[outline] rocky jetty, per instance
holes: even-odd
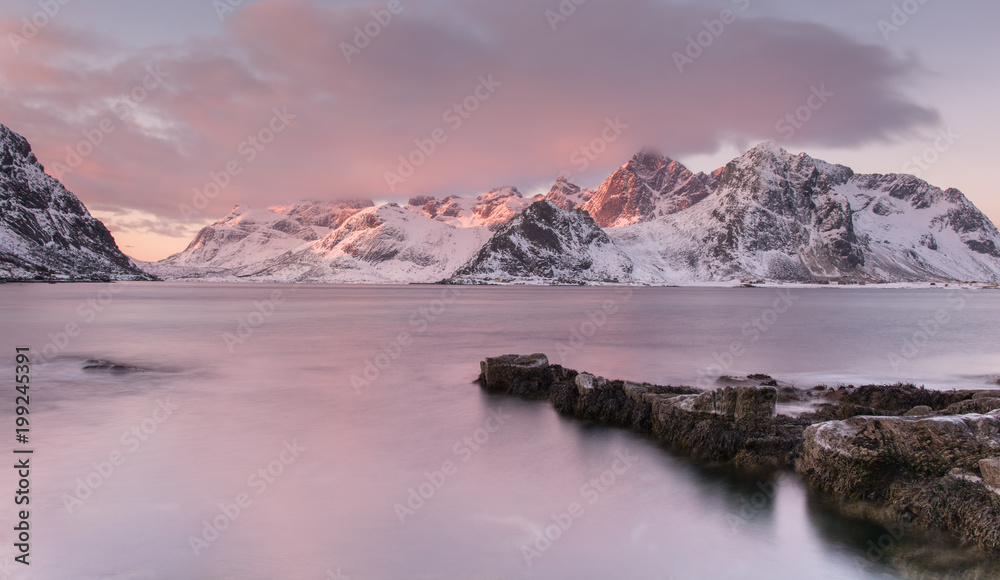
[[[945,532],[960,545],[994,556],[1000,555],[1000,390],[935,391],[904,384],[802,390],[782,385],[767,375],[720,378],[720,387],[710,391],[609,379],[550,364],[545,354],[495,356],[480,362],[479,385],[492,393],[547,400],[562,414],[605,425],[627,428],[646,435],[684,456],[757,474],[781,471],[795,471],[820,499],[843,512],[887,525],[905,522],[908,529],[929,533]]]

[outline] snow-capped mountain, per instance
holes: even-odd
[[[253,269],[263,262],[321,239],[364,208],[374,206],[372,200],[351,200],[331,202],[306,202],[274,206],[264,209],[256,209],[245,206],[236,206],[229,215],[215,223],[200,230],[185,250],[157,263],[141,263],[143,268],[162,277],[175,278],[240,276],[247,269]]]
[[[582,207],[602,227],[619,227],[647,221],[683,210],[699,202],[711,193],[715,185],[716,175],[694,174],[677,161],[651,152],[643,152],[636,155],[627,163],[614,172],[599,188]]]
[[[560,176],[544,198],[564,210],[573,210],[581,207],[592,198],[596,192],[591,189],[584,189],[566,180],[565,177]]]
[[[458,227],[422,216],[391,203],[361,210],[321,239],[271,259],[244,267],[239,275],[252,277],[257,280],[292,282],[380,283],[423,283],[440,281],[464,263],[483,245],[491,234],[486,227]]]
[[[152,278],[134,266],[128,257],[121,252],[113,237],[103,223],[91,216],[83,204],[56,179],[46,174],[26,139],[0,124],[0,281],[25,280],[147,280]]]
[[[816,160],[804,154],[794,155],[772,144],[761,144],[730,163],[720,173],[715,191],[701,202],[684,211],[642,224],[609,230],[612,239],[641,266],[640,278],[651,282],[678,281],[735,280],[746,277],[798,281],[833,279],[884,281],[908,281],[954,279],[995,280],[1000,276],[1000,260],[995,253],[1000,240],[996,229],[958,190],[941,191],[914,177],[857,175],[849,168]]]
[[[496,232],[474,257],[456,271],[451,281],[457,283],[487,282],[496,280],[511,281],[525,281],[598,282],[605,281],[630,282],[633,266],[631,259],[617,247],[587,212],[578,209],[567,211],[546,200],[534,203]]]
[[[419,196],[410,199],[405,209],[450,225],[461,227],[487,227],[494,231],[525,209],[536,199],[525,199],[516,187],[509,186],[494,189],[487,193],[473,198],[454,196],[437,199],[431,196]]]

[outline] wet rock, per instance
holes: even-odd
[[[891,482],[901,479],[914,479],[943,476],[953,469],[975,470],[981,459],[993,456],[1000,447],[1000,410],[988,415],[975,415],[917,418],[891,417],[856,417],[843,421],[832,421],[812,425],[805,430],[803,449],[795,468],[813,487],[839,498],[850,499],[884,499]]]
[[[942,413],[948,415],[981,414],[988,413],[995,410],[1000,409],[1000,398],[979,398],[959,402],[949,405]]]
[[[83,370],[92,371],[107,371],[119,373],[132,372],[144,372],[145,369],[129,365],[121,364],[105,360],[93,359],[89,359],[84,362]]]
[[[491,392],[516,395],[531,398],[543,398],[549,396],[551,386],[555,379],[552,367],[544,354],[533,354],[531,355],[504,355],[492,358],[488,358],[480,363],[481,370],[480,381],[485,389]]]
[[[979,467],[983,480],[989,485],[997,489],[1000,489],[1000,458],[996,457],[981,460],[979,463]]]
[[[927,416],[935,413],[931,407],[924,405],[920,405],[922,406],[917,406],[911,409],[904,414],[904,416],[911,417],[918,417]]]

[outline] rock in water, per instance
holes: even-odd
[[[813,486],[838,498],[881,500],[888,492],[890,483],[896,480],[942,477],[955,468],[970,472],[977,470],[981,460],[993,456],[1000,447],[1000,410],[987,415],[962,415],[923,418],[862,416],[840,421],[833,421],[812,425],[804,431],[804,445],[795,469]]]

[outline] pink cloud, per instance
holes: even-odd
[[[921,73],[920,63],[896,57],[883,48],[861,44],[820,25],[739,16],[681,74],[673,59],[718,11],[639,0],[584,4],[553,32],[544,13],[549,5],[530,2],[448,1],[430,5],[402,0],[403,10],[348,64],[341,50],[372,17],[369,10],[384,5],[325,8],[306,2],[258,2],[239,9],[218,37],[130,53],[108,40],[78,32],[65,22],[55,22],[19,54],[0,50],[1,122],[26,136],[47,168],[66,161],[67,149],[109,117],[116,129],[63,181],[90,205],[142,209],[168,219],[180,219],[180,204],[191,204],[194,192],[234,161],[241,171],[202,212],[203,219],[218,217],[236,203],[264,205],[288,200],[399,196],[482,191],[501,184],[525,185],[554,179],[561,170],[572,169],[570,155],[600,135],[606,119],[618,117],[629,126],[593,163],[591,171],[607,171],[647,145],[675,156],[713,151],[725,140],[780,139],[775,122],[807,101],[812,86],[824,85],[835,94],[785,145],[842,146],[884,140],[892,132],[937,121],[936,113],[900,96],[907,83]],[[391,192],[384,175],[438,128],[447,138],[415,173]],[[275,108],[286,108],[296,119],[251,161],[239,145],[268,126]],[[457,129],[443,116],[446,110],[474,93],[482,78],[490,76],[501,84]],[[123,120],[113,108],[121,95],[141,85],[151,64],[170,74]]]

